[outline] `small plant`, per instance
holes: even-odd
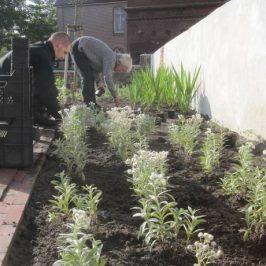
[[[253,231],[257,236],[263,235],[265,229],[266,221],[266,170],[261,170],[257,168],[253,179],[249,184],[249,188],[247,196],[248,203],[246,207],[241,210],[245,215],[245,220],[248,228],[244,230],[244,237],[243,235],[244,240],[247,240]]]
[[[131,122],[130,116],[132,112],[131,108],[127,107],[123,107],[125,108],[113,108],[109,111],[107,112],[110,118],[107,128],[107,133],[109,141],[111,146],[116,152],[119,157],[124,161],[131,156],[132,156],[133,150],[133,143],[132,134],[130,133],[132,121]]]
[[[84,104],[79,106],[74,106],[69,109],[65,109],[62,113],[62,122],[60,127],[60,131],[64,134],[62,139],[58,139],[54,142],[55,148],[54,154],[58,156],[59,160],[60,158],[66,166],[68,174],[73,174],[84,180],[85,178],[83,171],[86,165],[88,156],[89,150],[88,146],[86,142],[87,125],[88,117],[88,109]]]
[[[210,174],[213,172],[214,168],[219,166],[220,160],[222,153],[224,142],[224,133],[213,133],[209,127],[206,132],[206,137],[205,139],[201,150],[202,152],[200,159],[202,167],[205,173]]]
[[[142,199],[143,208],[139,208],[137,207],[133,209],[137,209],[141,210],[140,212],[133,215],[135,217],[139,216],[145,219],[140,227],[139,236],[144,235],[145,237],[145,243],[152,248],[157,242],[165,244],[166,240],[172,238],[172,230],[173,224],[172,219],[169,219],[175,211],[174,209],[177,205],[175,201],[169,201],[169,202],[165,199],[161,201],[161,198],[166,196],[166,191],[156,195],[150,195],[146,200]]]
[[[107,263],[105,261],[101,260],[100,255],[101,255],[102,245],[101,241],[95,239],[92,234],[88,234],[81,232],[79,227],[74,224],[68,224],[67,226],[71,231],[70,233],[60,234],[58,240],[60,244],[58,248],[59,252],[60,260],[56,261],[52,266],[66,266],[64,265],[73,266],[103,266]]]
[[[184,212],[184,222],[183,226],[185,230],[186,235],[186,239],[187,243],[188,243],[192,235],[198,232],[204,230],[202,229],[196,229],[196,227],[200,224],[205,222],[204,218],[203,220],[204,215],[195,216],[198,210],[195,210],[188,206],[188,208],[186,212]]]
[[[245,143],[247,144],[241,146],[239,149],[238,156],[237,154],[236,159],[239,163],[234,165],[233,170],[233,172],[227,172],[222,180],[222,188],[225,195],[236,195],[245,198],[247,193],[248,188],[254,178],[254,169],[251,150],[252,144],[250,143]]]
[[[196,145],[196,140],[198,136],[200,133],[200,126],[202,122],[202,118],[198,115],[193,115],[191,118],[187,119],[182,115],[178,115],[177,125],[171,124],[168,129],[170,141],[173,146],[178,149],[183,149],[186,159],[187,159],[191,156]]]
[[[53,195],[54,200],[50,200],[50,203],[52,203],[51,210],[51,212],[49,212],[49,218],[47,218],[51,221],[56,221],[59,216],[64,214],[67,215],[70,213],[70,204],[72,203],[76,193],[77,189],[76,190],[76,186],[74,183],[70,183],[70,177],[66,176],[64,172],[62,172],[57,176],[61,179],[59,180],[54,180],[50,182],[54,185],[54,188],[58,191],[58,195]]]
[[[127,160],[126,163],[132,167],[126,172],[132,176],[128,180],[133,184],[133,188],[136,194],[140,197],[142,197],[151,193],[157,194],[165,190],[168,185],[168,178],[165,174],[166,170],[166,160],[168,153],[166,152],[158,152],[142,150],[139,150],[132,158]]]
[[[215,263],[217,259],[221,258],[223,254],[221,248],[217,248],[217,244],[213,241],[214,237],[210,234],[201,232],[198,234],[199,240],[200,241],[196,241],[193,245],[188,245],[187,248],[195,254],[197,261],[197,263],[193,265],[196,266],[206,266],[206,265]]]
[[[73,200],[74,203],[77,208],[85,211],[87,215],[88,219],[88,221],[87,221],[90,226],[95,223],[96,223],[97,219],[97,213],[98,205],[101,199],[102,193],[102,192],[92,185],[86,185],[81,188],[87,193],[76,196]]]
[[[90,105],[88,109],[88,125],[93,128],[95,128],[98,132],[105,133],[106,133],[105,127],[104,126],[106,122],[107,118],[106,114],[103,110],[99,110],[93,105],[95,105],[94,103],[90,103]]]

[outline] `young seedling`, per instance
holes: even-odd
[[[208,174],[211,174],[215,168],[219,166],[220,160],[222,154],[224,141],[224,133],[213,133],[209,127],[206,132],[206,137],[201,150],[202,154],[200,158],[201,164],[204,172]]]
[[[233,170],[232,172],[227,172],[222,180],[222,188],[225,195],[235,195],[244,198],[246,197],[248,188],[254,178],[254,172],[253,160],[251,150],[252,144],[250,143],[246,143],[246,144],[241,146],[239,149],[238,156],[237,154],[236,159],[239,163],[234,165]]]
[[[82,232],[78,226],[74,224],[67,224],[67,227],[70,229],[71,233],[60,234],[58,239],[59,243],[59,247],[58,247],[60,259],[53,264],[53,266],[67,266],[65,265],[74,266],[86,266],[84,265],[93,266],[103,266],[107,263],[100,258],[101,252],[103,246],[100,240],[95,240],[93,235]]]
[[[54,180],[51,182],[54,186],[55,190],[57,190],[58,194],[59,195],[53,195],[54,200],[50,200],[50,203],[52,203],[51,210],[51,212],[49,212],[49,221],[55,221],[61,215],[68,215],[70,212],[70,205],[73,201],[74,198],[77,191],[76,186],[74,183],[70,183],[70,179],[69,177],[65,175],[64,171],[60,173],[59,172],[58,177],[60,178],[59,182],[58,180]]]
[[[88,218],[88,223],[90,226],[97,223],[97,215],[98,205],[101,199],[102,193],[102,192],[92,185],[86,185],[82,187],[83,189],[86,193],[85,194],[81,194],[75,197],[74,197],[73,201],[76,207],[77,208],[81,210],[85,211]]]
[[[178,150],[182,149],[185,155],[186,160],[190,158],[192,154],[197,143],[196,140],[201,131],[200,130],[200,126],[203,120],[200,115],[194,115],[190,118],[186,119],[183,115],[179,115],[178,117],[177,124],[173,124],[168,127],[170,141],[173,146]]]

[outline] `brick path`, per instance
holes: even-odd
[[[42,130],[40,140],[34,144],[34,163],[31,168],[23,169],[10,169],[0,168],[0,265],[7,266],[5,260],[7,257],[18,226],[22,219],[23,214],[36,179],[40,171],[45,160],[45,155],[54,136],[54,130]]]

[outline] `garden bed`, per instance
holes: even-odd
[[[158,245],[150,251],[149,247],[145,246],[142,239],[138,239],[138,229],[142,222],[139,218],[133,218],[131,208],[137,205],[137,201],[132,192],[126,171],[127,167],[108,147],[106,137],[90,128],[88,135],[90,146],[89,162],[85,170],[86,183],[95,185],[103,194],[98,210],[98,221],[92,230],[95,238],[101,240],[103,245],[102,258],[107,260],[107,265],[118,266],[140,266],[144,265],[157,266],[172,265],[189,266],[195,263],[195,258],[187,249],[183,240],[173,243],[174,247]],[[168,139],[166,124],[157,127],[151,138],[149,145],[150,150],[159,151],[169,151],[167,167],[171,186],[171,194],[175,199],[179,207],[185,208],[190,207],[199,210],[199,214],[205,215],[206,222],[199,227],[213,235],[217,243],[222,249],[224,254],[222,258],[217,261],[217,265],[259,266],[266,265],[266,235],[243,241],[243,233],[238,230],[245,228],[245,222],[243,214],[238,211],[246,203],[235,198],[223,196],[219,182],[225,171],[229,170],[232,165],[237,148],[234,144],[224,149],[221,163],[213,175],[207,175],[202,172],[199,162],[199,153],[195,153],[188,162],[179,154],[174,153]],[[54,175],[62,170],[59,161],[50,153],[36,183],[31,199],[13,246],[8,264],[8,266],[51,266],[58,258],[56,238],[58,234],[67,231],[61,219],[56,224],[47,222],[49,204],[48,200],[54,195],[55,191],[50,182],[55,179]],[[258,166],[265,166],[265,160],[260,153],[254,160]],[[235,144],[240,145],[240,137]],[[72,181],[78,183],[77,179]]]

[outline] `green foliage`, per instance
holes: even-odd
[[[98,205],[101,199],[102,193],[102,192],[92,185],[91,186],[87,185],[86,185],[82,187],[85,193],[77,196],[73,199],[75,205],[78,209],[83,210],[85,211],[88,216],[88,224],[90,225],[97,222],[97,213]]]
[[[67,168],[67,173],[70,175],[75,175],[83,180],[85,179],[83,171],[86,165],[88,158],[89,149],[88,145],[86,141],[86,136],[88,125],[88,108],[84,105],[79,106],[72,106],[69,110],[65,109],[62,113],[62,122],[60,126],[60,130],[63,134],[63,138],[60,138],[54,141],[55,148],[54,152]]]
[[[223,148],[224,140],[224,133],[213,133],[209,127],[206,132],[206,137],[205,139],[201,150],[202,154],[200,158],[200,161],[203,169],[205,173],[210,174],[212,173],[215,168],[219,166]]]
[[[179,108],[181,112],[185,113],[191,110],[191,105],[192,99],[194,96],[199,87],[197,84],[198,77],[200,72],[200,67],[198,68],[196,67],[194,71],[193,76],[191,76],[190,72],[185,70],[182,63],[181,62],[180,73],[177,72],[175,68],[173,68],[174,77],[175,85],[175,92],[177,93],[176,97],[178,108]]]
[[[21,32],[25,36],[30,39],[31,43],[38,41],[43,41],[47,40],[52,33],[56,31],[57,27],[56,14],[53,0],[31,0],[31,3],[27,7],[27,15],[25,24]]]
[[[181,149],[184,151],[186,159],[190,158],[197,143],[196,141],[198,136],[200,133],[200,126],[202,122],[202,117],[201,119],[200,115],[196,116],[192,116],[192,118],[186,119],[183,115],[179,115],[178,117],[177,124],[175,125],[173,124],[168,126],[169,134],[169,138],[171,143],[174,147],[176,149]]]
[[[55,190],[57,190],[58,194],[57,195],[53,195],[54,200],[50,200],[50,204],[52,202],[51,211],[49,214],[49,220],[52,221],[56,221],[59,216],[63,214],[68,215],[70,212],[70,204],[72,203],[76,193],[77,189],[76,190],[76,186],[74,183],[70,183],[70,177],[66,176],[64,172],[62,172],[57,176],[61,179],[58,181],[59,180],[54,180],[51,182],[54,186]]]
[[[173,83],[173,81],[170,69],[160,65],[156,73],[152,72],[149,68],[142,69],[136,72],[133,76],[131,84],[129,86],[129,95],[131,103],[133,109],[138,102],[142,108],[147,109],[153,108],[160,109],[162,105],[168,101],[169,95],[169,90],[171,90]]]
[[[199,86],[198,84],[198,77],[200,72],[200,68],[196,68],[192,76],[191,76],[190,72],[185,70],[182,63],[181,65],[179,74],[174,68],[170,68],[163,66],[159,67],[156,72],[152,72],[149,68],[142,69],[134,73],[131,84],[129,86],[129,97],[133,108],[135,108],[136,104],[140,104],[142,108],[147,109],[154,108],[158,110],[164,105],[171,107],[177,107],[181,112],[185,113],[191,110],[191,102]]]
[[[136,151],[140,149],[147,149],[148,144],[147,140],[148,134],[152,131],[155,126],[155,120],[144,114],[135,115],[129,106],[125,106],[124,108],[113,108],[107,112],[109,117],[106,123],[106,129],[110,145],[115,151],[120,158],[124,161],[133,156]]]
[[[245,198],[250,184],[251,184],[254,178],[254,170],[251,149],[251,143],[248,143],[240,147],[238,154],[235,159],[240,163],[234,165],[233,170],[232,172],[227,172],[222,180],[222,188],[225,195],[236,195]]]
[[[251,179],[249,183],[247,195],[247,199],[248,203],[242,210],[245,215],[245,220],[248,228],[244,230],[244,237],[243,235],[244,240],[247,240],[253,231],[257,236],[261,236],[265,233],[266,217],[266,169],[262,170],[257,168],[252,179]]]
[[[103,266],[107,263],[100,259],[101,251],[103,246],[100,240],[96,240],[92,234],[87,234],[79,230],[80,229],[74,225],[76,224],[67,224],[68,228],[72,231],[70,233],[60,234],[58,240],[60,244],[58,248],[59,252],[60,260],[57,261],[52,265],[55,266]]]
[[[184,222],[183,226],[185,230],[186,234],[186,238],[187,242],[188,243],[192,235],[200,231],[202,231],[202,229],[196,229],[196,227],[200,224],[205,222],[204,218],[203,220],[204,215],[201,215],[197,216],[196,214],[198,210],[195,210],[188,206],[187,212],[186,210],[184,213]]]
[[[10,48],[10,43],[11,45],[10,37],[20,35],[20,30],[23,26],[26,15],[26,7],[25,0],[1,0],[1,9],[0,30],[0,49],[3,54],[3,47],[5,47],[8,51]]]

